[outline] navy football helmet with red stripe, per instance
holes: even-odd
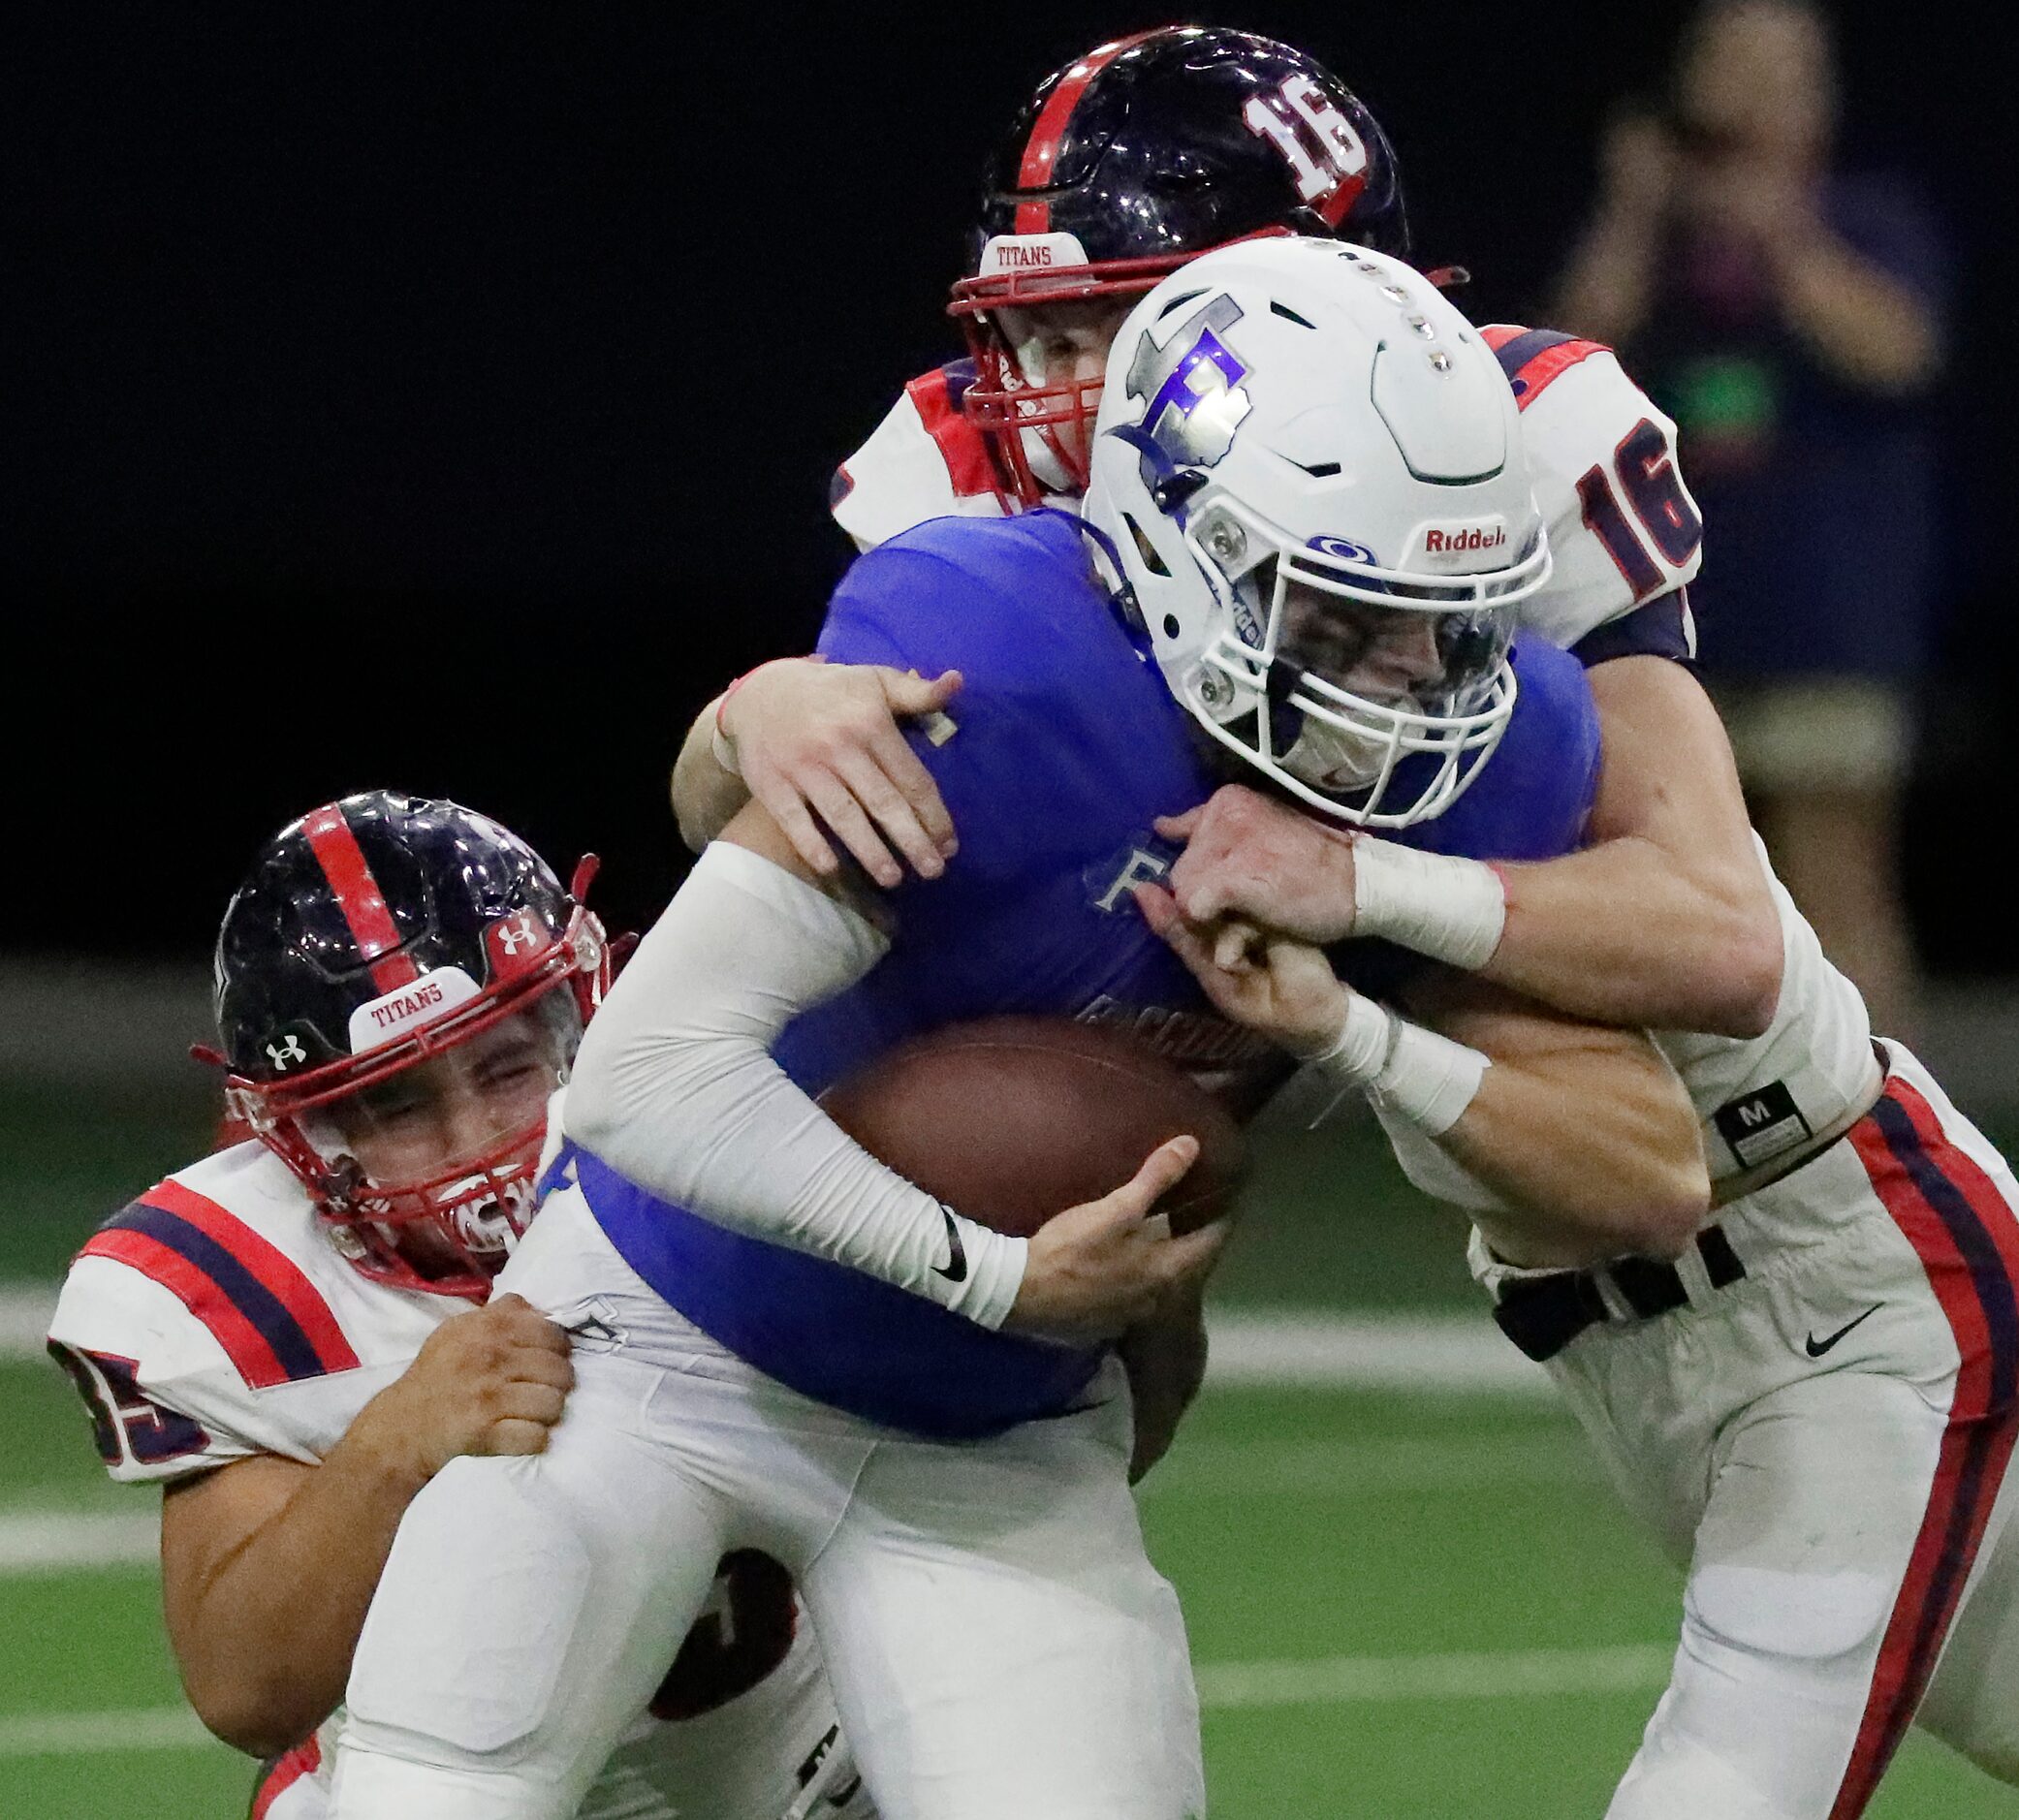
[[[263,849],[225,915],[215,954],[215,1007],[231,1109],[306,1185],[340,1250],[366,1275],[403,1287],[481,1298],[532,1212],[548,1096],[564,1079],[583,1026],[609,984],[609,954],[600,923],[581,902],[596,864],[585,859],[567,891],[536,852],[499,825],[456,803],[374,791],[324,805],[279,832]]]
[[[1402,258],[1408,254],[1408,229],[1398,164],[1385,133],[1366,107],[1316,60],[1285,44],[1237,30],[1182,26],[1158,29],[1102,46],[1046,78],[990,163],[967,275],[955,285],[950,312],[963,324],[978,371],[963,407],[991,440],[1005,479],[1005,504],[1038,505],[1046,493],[1085,488],[1087,436],[1098,405],[1100,369],[1054,382],[1021,347],[1031,312],[1139,297],[1189,258],[1246,236],[1288,233],[1341,237]]]

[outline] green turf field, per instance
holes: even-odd
[[[1172,1458],[1144,1491],[1153,1553],[1185,1598],[1200,1673],[1214,1811],[1218,1820],[1494,1816],[1500,1820],[1597,1819],[1660,1685],[1675,1616],[1677,1578],[1620,1516],[1572,1428],[1545,1399],[1256,1388],[1210,1390]],[[244,1810],[251,1769],[183,1718],[158,1621],[156,1578],[145,1563],[31,1568],[9,1554],[0,1575],[0,1820],[230,1820]],[[1365,1134],[1322,1142],[1293,1131],[1277,1135],[1221,1293],[1231,1306],[1447,1311],[1469,1306],[1455,1224],[1407,1194]],[[0,1166],[16,1199],[0,1231],[0,1280],[46,1280],[92,1221],[201,1142],[203,1110],[192,1101],[126,1103],[0,1088]],[[133,1553],[132,1515],[151,1509],[152,1493],[110,1487],[96,1471],[81,1412],[51,1366],[17,1357],[0,1364],[6,1445],[0,1535],[56,1530],[82,1555]],[[2019,1797],[1917,1739],[1870,1812],[1893,1820],[1967,1820],[2019,1814]]]

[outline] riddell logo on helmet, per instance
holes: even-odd
[[[1433,526],[1425,534],[1425,554],[1430,555],[1448,555],[1495,549],[1508,542],[1504,526],[1496,524],[1490,527],[1476,526],[1450,529]]]
[[[432,1021],[479,995],[479,987],[462,969],[452,966],[437,969],[351,1011],[348,1033],[352,1054],[358,1054]]]
[[[1404,565],[1459,573],[1495,569],[1504,564],[1513,540],[1504,518],[1497,516],[1467,521],[1444,521],[1419,526]]]

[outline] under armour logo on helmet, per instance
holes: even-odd
[[[286,1072],[290,1066],[307,1060],[307,1054],[298,1036],[291,1031],[282,1042],[266,1044],[266,1051],[273,1067],[276,1072]]]
[[[1240,383],[1250,371],[1220,337],[1244,313],[1232,298],[1222,294],[1212,298],[1160,349],[1147,332],[1139,343],[1127,379],[1128,392],[1147,401],[1141,427],[1176,464],[1213,465],[1228,453],[1236,430],[1253,405]]]
[[[508,956],[516,957],[521,946],[531,946],[537,939],[530,915],[522,912],[500,926],[496,937]]]

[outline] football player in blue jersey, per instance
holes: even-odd
[[[1782,988],[1782,936],[1720,722],[1686,662],[1695,647],[1686,590],[1701,560],[1702,524],[1676,461],[1672,424],[1598,343],[1504,325],[1486,330],[1520,400],[1530,468],[1557,559],[1553,578],[1520,606],[1523,625],[1577,652],[1589,669],[1608,757],[1587,846],[1572,857],[1472,875],[1411,867],[1372,838],[1318,853],[1314,831],[1268,858],[1270,889],[1292,889],[1316,856],[1351,891],[1358,932],[1389,938],[1582,1019],[1754,1038],[1770,1025]],[[930,518],[1076,505],[1108,345],[1124,310],[1183,259],[1244,236],[1323,233],[1405,257],[1410,242],[1397,158],[1377,120],[1337,77],[1297,48],[1234,29],[1173,26],[1097,46],[1040,83],[991,160],[970,239],[973,257],[951,304],[975,357],[916,380],[838,477],[836,518],[865,546]],[[960,832],[891,719],[942,707],[959,678],[779,660],[703,712],[683,748],[674,786],[682,833],[697,851],[753,791],[820,871],[843,849],[887,887],[904,863],[931,876]],[[1192,875],[1238,846],[1250,871],[1263,860],[1251,800],[1230,796],[1194,830]]]
[[[1550,571],[1511,393],[1481,336],[1407,267],[1328,243],[1282,240],[1219,253],[1141,303],[1114,386],[1136,403],[1110,449],[1116,510],[924,525],[862,559],[836,591],[821,645],[831,658],[964,675],[962,693],[914,746],[962,831],[944,871],[874,900],[808,866],[776,822],[753,804],[705,855],[601,1011],[571,1081],[543,1213],[503,1280],[579,1338],[570,1415],[538,1461],[452,1463],[411,1510],[360,1646],[337,1780],[339,1814],[563,1815],[647,1685],[651,1643],[691,1616],[713,1560],[756,1538],[799,1579],[870,1791],[893,1820],[1182,1820],[1204,1809],[1194,1694],[1175,1598],[1148,1562],[1127,1488],[1130,1415],[1111,1337],[1164,1311],[1189,1321],[1217,1233],[1172,1239],[1143,1216],[1195,1152],[1175,1139],[1126,1186],[1019,1239],[966,1221],[848,1142],[811,1096],[917,1030],[1005,1010],[1123,1020],[1222,1076],[1278,1070],[1271,1048],[1224,1025],[1129,895],[1162,863],[1154,824],[1203,804],[1218,776],[1187,705],[1206,709],[1234,764],[1267,753],[1314,803],[1472,854],[1540,859],[1578,841],[1596,774],[1596,726],[1579,664],[1539,640],[1509,652],[1515,607]],[[1518,1205],[1612,1249],[1674,1250],[1707,1199],[1688,1102],[1640,1036],[1509,1023],[1493,1059],[1428,1028],[1387,1045],[1376,1073],[1399,1115]],[[1304,472],[1296,560],[1259,543],[1237,650],[1171,601],[1119,586],[1118,537],[1169,560],[1173,535],[1214,536],[1230,563],[1250,476],[1289,461]]]

